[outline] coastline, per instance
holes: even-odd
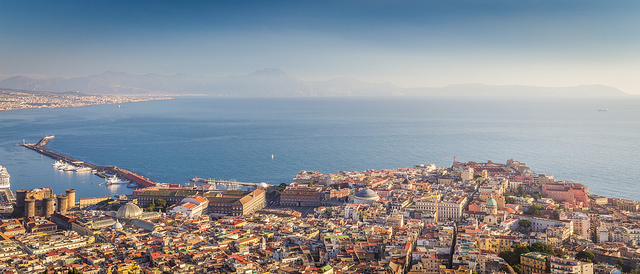
[[[329,174],[341,170],[364,170],[370,168],[405,167],[424,162],[426,154],[438,167],[450,163],[443,157],[456,153],[460,159],[523,159],[541,173],[554,174],[556,178],[583,183],[594,193],[609,197],[637,199],[637,170],[633,168],[633,155],[637,152],[636,131],[628,130],[636,121],[636,102],[616,104],[607,101],[608,113],[596,112],[603,102],[594,100],[569,105],[568,110],[556,113],[548,110],[536,112],[530,115],[517,114],[501,107],[497,113],[511,113],[507,120],[484,110],[479,111],[480,105],[452,104],[448,101],[368,100],[356,109],[352,107],[354,100],[330,99],[317,101],[313,99],[247,99],[200,97],[176,97],[172,100],[126,105],[122,110],[113,105],[53,110],[26,110],[4,114],[2,130],[7,149],[2,158],[6,165],[15,166],[28,154],[13,146],[22,139],[35,140],[54,133],[59,140],[50,148],[99,164],[110,163],[140,172],[161,182],[183,182],[197,175],[251,182],[281,183],[290,180],[290,176],[305,168]],[[480,115],[481,121],[466,114],[445,114],[447,109],[466,106],[473,115]],[[563,99],[551,102],[544,101],[552,111],[567,104]],[[558,134],[570,137],[571,142],[558,142]],[[359,114],[372,108],[380,110],[372,114]],[[589,146],[598,140],[607,146]],[[312,128],[304,125],[311,122],[318,126]],[[319,156],[306,157],[303,151]],[[430,111],[419,111],[425,104]],[[562,122],[546,123],[552,118]],[[25,182],[43,180],[24,178]],[[578,127],[572,121],[583,121]],[[25,167],[25,174],[34,173]],[[374,145],[359,145],[365,141]],[[424,140],[436,145],[425,145]],[[469,120],[478,126],[468,125]]]
[[[96,105],[119,104],[174,99],[173,97],[165,96],[118,95],[90,95],[77,92],[61,93],[29,91],[21,91],[0,89],[0,111],[7,111],[27,109],[58,108],[80,107]]]

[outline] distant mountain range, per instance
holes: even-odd
[[[503,86],[476,84],[465,84],[423,88],[401,88],[388,83],[378,84],[347,78],[336,78],[325,81],[306,81],[287,74],[281,70],[274,68],[267,68],[244,75],[217,77],[199,77],[186,74],[166,75],[152,74],[136,75],[119,72],[108,71],[101,74],[79,77],[66,78],[56,77],[42,79],[23,76],[14,76],[0,81],[0,88],[59,92],[78,91],[91,94],[111,94],[162,95],[169,94],[176,95],[199,94],[221,96],[256,97],[332,96],[452,96],[477,97],[490,96],[513,97],[585,97],[622,96],[626,94],[616,88],[599,85],[586,85],[570,87],[544,87],[509,85]]]

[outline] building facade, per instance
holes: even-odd
[[[253,191],[229,191],[205,197],[209,202],[208,211],[211,213],[228,216],[239,216],[249,214],[264,208],[266,199],[265,190],[261,188],[259,188]]]
[[[321,187],[311,187],[292,184],[285,189],[281,194],[280,203],[283,206],[320,206],[324,196]]]
[[[538,252],[530,252],[520,255],[521,265],[521,274],[546,273],[550,273],[550,263],[547,254]]]
[[[576,260],[560,258],[558,257],[549,257],[550,263],[550,273],[562,273],[585,274],[593,274],[594,272],[593,263],[589,263]]]

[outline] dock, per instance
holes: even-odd
[[[140,187],[144,188],[158,185],[158,183],[128,170],[112,166],[98,166],[64,155],[58,153],[42,147],[47,144],[47,142],[54,138],[54,136],[47,136],[35,144],[28,144],[23,142],[20,146],[30,149],[55,160],[59,160],[64,162],[71,163],[76,166],[81,167],[88,167],[96,171],[96,175],[100,177],[106,177],[106,173],[115,174],[137,184]]]
[[[209,179],[205,179],[196,177],[190,180],[190,181],[198,183],[204,183],[218,185],[223,185],[228,187],[231,186],[255,187],[257,187],[261,184],[259,183],[243,182],[233,181],[223,180]]]

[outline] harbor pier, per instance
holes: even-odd
[[[146,188],[158,185],[158,183],[128,170],[112,166],[98,166],[64,155],[58,153],[42,147],[50,140],[54,138],[54,136],[47,136],[35,144],[28,144],[23,141],[23,143],[18,145],[35,151],[50,158],[72,164],[78,167],[87,167],[95,170],[97,176],[105,178],[107,173],[117,175],[130,181],[135,183],[140,187]]]

